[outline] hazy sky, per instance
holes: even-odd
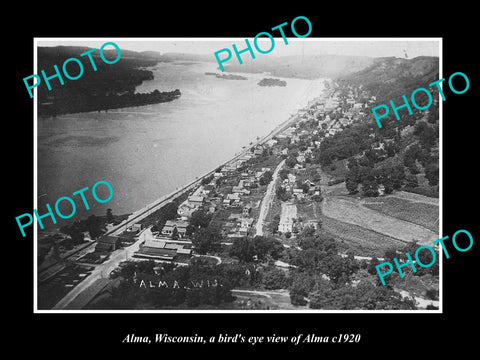
[[[361,39],[349,38],[306,38],[302,39],[296,38],[287,38],[288,46],[280,37],[275,39],[275,48],[269,53],[264,55],[278,56],[308,54],[324,54],[357,55],[376,57],[391,56],[412,58],[423,55],[428,56],[440,56],[441,38],[365,38]],[[223,48],[231,48],[234,43],[240,51],[245,48],[245,38],[206,38],[202,39],[160,38],[155,39],[149,38],[57,38],[53,39],[37,38],[38,46],[46,46],[69,45],[94,47],[98,48],[106,42],[114,42],[122,49],[141,51],[178,52],[205,54],[213,53]],[[264,37],[259,42],[259,47],[267,51],[271,46],[269,38]],[[253,48],[253,39],[248,38]]]

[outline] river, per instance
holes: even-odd
[[[75,197],[77,206],[76,214],[68,221],[78,220],[92,214],[105,214],[107,208],[111,208],[115,214],[129,213],[180,187],[232,157],[259,136],[266,135],[277,125],[285,121],[295,112],[321,93],[323,80],[310,80],[286,78],[287,87],[263,87],[256,85],[261,79],[268,76],[264,74],[240,74],[249,80],[228,80],[205,74],[205,72],[216,72],[216,63],[183,62],[160,63],[150,69],[154,74],[154,80],[145,82],[137,88],[136,92],[149,92],[155,89],[162,91],[180,89],[182,96],[173,102],[98,112],[70,114],[49,118],[38,118],[38,209],[40,214],[46,213],[45,203],[49,203],[52,208],[59,197],[67,196],[87,186],[91,189],[97,181],[106,180],[112,185],[114,196],[108,203],[100,204],[94,201],[90,193],[86,193],[91,209],[87,211],[79,197]],[[64,214],[68,214],[70,209],[67,202],[62,202]],[[52,229],[51,220],[47,217],[44,221],[46,227]],[[66,224],[60,220],[56,226]]]

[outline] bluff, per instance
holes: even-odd
[[[159,61],[166,61],[156,52],[138,52],[122,50],[121,58],[116,64],[108,65],[100,60],[98,52],[92,54],[98,70],[85,71],[82,77],[74,81],[66,80],[64,85],[57,84],[58,79],[52,79],[52,90],[48,90],[46,86],[38,87],[38,116],[53,116],[61,114],[103,110],[171,101],[181,95],[178,89],[168,92],[154,91],[148,94],[135,94],[135,88],[144,81],[153,79],[153,73],[143,68],[156,65]],[[61,64],[67,59],[73,57],[78,59],[80,54],[90,49],[86,47],[70,46],[60,46],[56,47],[38,47],[38,69],[44,70],[47,75],[53,74],[53,66]],[[85,68],[91,64],[81,58]],[[109,57],[109,51],[105,51],[105,56]]]

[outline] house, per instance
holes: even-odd
[[[287,178],[290,183],[294,183],[296,180],[296,176],[293,174],[289,173],[287,176]]]
[[[273,139],[271,139],[267,141],[266,144],[267,145],[270,147],[275,146],[273,145],[277,144],[277,140]]]
[[[248,204],[244,206],[242,210],[242,213],[244,216],[248,216],[250,213],[252,208],[251,204]]]
[[[212,214],[216,211],[216,205],[210,205],[208,209],[208,212]]]
[[[138,223],[136,223],[130,226],[125,230],[128,232],[137,232],[142,230],[142,224]]]
[[[384,196],[385,194],[385,188],[383,184],[380,184],[378,188],[378,195],[380,196]]]
[[[233,186],[232,188],[232,192],[235,193],[243,193],[244,189],[244,184],[243,186],[244,181],[242,180],[240,180],[237,186]]]
[[[228,218],[228,221],[235,222],[239,220],[241,218],[242,214],[238,213],[231,213]]]
[[[167,220],[167,221],[162,229],[162,230],[161,234],[170,236],[174,233],[174,229],[176,228],[179,236],[184,237],[186,233],[186,229],[188,225],[188,222],[183,220]]]
[[[245,236],[247,235],[249,230],[252,226],[254,219],[252,218],[242,218],[241,221],[241,225],[239,231],[240,235]]]
[[[177,213],[185,220],[191,217],[192,213],[197,210],[197,207],[189,203],[187,199],[186,201],[181,204],[178,208]]]
[[[299,188],[295,188],[294,190],[293,188],[293,196],[294,196],[298,199],[302,199],[306,196],[305,195],[303,191],[303,189]]]
[[[240,195],[237,193],[230,193],[232,194],[227,194],[227,199],[233,201],[235,204],[235,202],[239,202],[240,200]]]
[[[301,154],[299,154],[296,159],[299,163],[304,163],[306,159],[305,160],[305,155]]]
[[[119,237],[113,236],[103,236],[98,240],[95,249],[95,251],[104,252],[109,252],[114,251],[119,248],[121,244],[121,240]]]
[[[261,145],[257,146],[254,150],[254,155],[262,155],[264,150],[264,147]]]
[[[191,205],[197,207],[199,207],[203,205],[205,197],[200,195],[193,195],[189,197],[188,196],[188,200]]]

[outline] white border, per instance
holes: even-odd
[[[33,305],[35,314],[90,314],[111,314],[115,313],[126,314],[176,314],[180,313],[197,314],[221,313],[228,314],[318,314],[327,313],[350,314],[425,314],[443,314],[443,256],[439,249],[439,310],[316,310],[312,309],[304,310],[39,310],[37,289],[38,283],[37,263],[38,237],[37,226],[33,226],[34,266],[34,292]],[[244,41],[243,38],[130,38],[110,38],[100,37],[98,38],[33,38],[34,66],[34,74],[37,74],[37,50],[38,42],[59,41],[69,42],[88,41],[172,41]],[[443,37],[421,38],[410,37],[406,38],[311,38],[293,38],[287,37],[288,41],[339,41],[417,41],[438,41],[439,47],[439,78],[443,78]],[[439,99],[439,201],[439,236],[443,238],[443,128],[443,101]],[[34,155],[34,209],[37,209],[37,187],[38,183],[37,168],[37,88],[34,88]],[[443,88],[443,82],[439,85]]]

